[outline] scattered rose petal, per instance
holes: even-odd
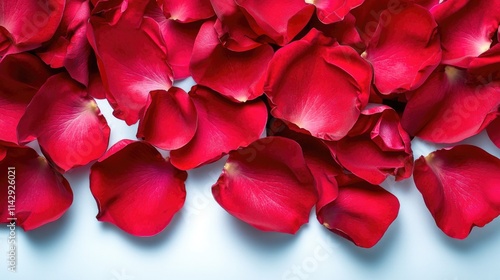
[[[310,3],[316,7],[316,13],[320,21],[326,24],[337,22],[343,20],[350,10],[362,4],[365,0],[340,0],[306,0],[306,3]]]
[[[487,131],[488,135],[493,143],[499,148],[500,148],[500,118],[496,118],[487,128]]]
[[[211,5],[210,0],[185,0],[181,1],[177,0],[157,0],[158,4],[162,8],[166,18],[174,20],[185,23],[190,22],[206,19],[212,17],[214,14],[214,12]]]

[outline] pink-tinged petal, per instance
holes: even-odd
[[[197,113],[195,105],[185,91],[176,87],[171,87],[168,92],[162,91],[155,91],[151,92],[151,100],[143,118],[140,121],[137,137],[143,139],[159,148],[166,150],[171,150],[178,149],[187,144],[193,137],[197,128]]]
[[[162,8],[166,18],[178,21],[184,23],[192,22],[209,18],[215,14],[210,2],[210,0],[185,0],[181,1],[175,0],[157,0],[159,6]]]
[[[166,48],[163,41],[158,24],[152,18],[144,18],[137,28],[135,21],[130,21],[128,17],[136,18],[130,7],[115,25],[110,25],[103,19],[95,16],[91,17],[88,37],[98,59],[99,68],[103,82],[109,92],[108,100],[114,109],[113,113],[117,118],[125,120],[130,125],[137,122],[146,104],[150,91],[157,90],[167,90],[172,86],[173,76],[172,70],[167,61]]]
[[[388,228],[397,217],[400,205],[398,199],[380,186],[370,184],[353,176],[346,176],[344,175],[339,178],[339,188],[337,198],[333,201],[326,205],[317,212],[318,221],[331,231],[347,239],[360,247],[369,248],[373,247],[383,236]]]
[[[265,89],[266,94],[271,101],[272,115],[287,122],[291,129],[308,133],[316,137],[327,140],[337,140],[345,136],[355,123],[362,109],[368,102],[372,72],[370,65],[351,47],[340,46],[334,40],[323,35],[313,28],[303,39],[293,42],[277,51],[270,63]]]
[[[24,144],[37,139],[43,152],[61,170],[65,172],[75,167],[84,165],[100,157],[106,150],[109,141],[110,129],[93,98],[89,96],[83,87],[66,74],[62,73],[51,77],[47,81],[40,89],[26,109],[26,112],[18,124],[18,142]]]
[[[260,35],[265,35],[273,42],[281,46],[288,44],[306,26],[314,12],[314,6],[308,4],[303,0],[270,1],[248,0],[234,0],[240,8],[254,32]]]
[[[443,63],[459,67],[466,68],[473,59],[489,49],[491,45],[493,37],[500,23],[500,0],[483,1],[463,0],[448,0],[433,8],[432,12],[440,28],[441,40],[443,48]]]
[[[248,145],[259,138],[265,128],[267,120],[267,110],[265,104],[261,100],[251,101],[244,103],[235,103],[221,96],[216,92],[204,87],[196,86],[189,93],[198,113],[198,127],[193,138],[188,144],[177,150],[171,151],[170,155],[172,164],[182,170],[188,170],[217,160],[231,151]]]
[[[374,35],[367,46],[366,53],[366,58],[373,65],[374,71],[374,83],[380,93],[386,95],[392,93],[398,93],[415,89],[422,85],[432,72],[439,65],[441,58],[441,48],[438,34],[437,33],[437,25],[429,11],[418,5],[414,4],[407,7],[397,15],[393,15],[391,21],[387,23],[380,22]],[[388,16],[389,10],[382,13],[381,17]]]
[[[500,44],[498,43],[487,51],[483,53],[476,58],[472,59],[470,65],[469,63],[468,71],[471,75],[476,76],[479,81],[484,83],[489,81],[494,80],[500,81]]]
[[[350,10],[359,6],[365,1],[363,0],[306,0],[306,2],[311,4],[316,7],[316,13],[320,21],[326,24],[337,22],[343,20]]]
[[[0,196],[0,223],[10,223],[9,218],[17,218],[16,225],[21,227],[26,231],[32,230],[58,219],[65,213],[72,203],[73,199],[73,194],[69,184],[63,176],[52,169],[46,159],[38,155],[33,149],[26,147],[1,147],[5,152],[3,160],[0,155],[0,168],[4,171],[1,177],[1,190],[4,194]],[[7,201],[14,198],[15,214],[14,217],[7,209],[13,205]],[[14,191],[11,198],[8,197],[8,191]]]
[[[234,51],[246,51],[252,49],[261,45],[261,43],[257,42],[259,36],[253,31],[243,13],[235,2],[234,0],[211,0],[215,12],[217,17],[214,27],[223,46],[228,49]]]
[[[231,51],[223,47],[218,38],[213,26],[213,22],[207,21],[202,26],[196,40],[191,59],[190,69],[194,80],[199,84],[206,86],[232,99],[242,102],[254,99],[262,95],[264,91],[264,76],[269,62],[273,56],[274,52],[271,46],[266,44],[248,51],[242,52],[237,52]]]
[[[483,82],[471,82],[467,75],[466,71],[450,66],[438,68],[421,87],[408,95],[409,100],[402,117],[402,125],[410,135],[417,136],[429,141],[437,143],[452,143],[461,141],[478,133],[484,128],[495,118],[500,102],[500,82],[496,81],[483,84]]]
[[[341,165],[357,176],[372,184],[376,185],[381,183],[390,175],[395,176],[397,180],[405,179],[411,176],[413,165],[413,156],[411,148],[411,141],[409,136],[401,126],[398,114],[392,109],[386,106],[377,106],[363,111],[356,124],[347,136],[337,142],[332,142],[328,144],[334,154]]]
[[[17,143],[17,135],[16,131],[19,121],[24,113],[27,106],[35,94],[50,75],[50,69],[37,57],[28,53],[21,53],[7,56],[4,60],[0,62],[0,95],[0,128],[0,141],[4,141],[8,142]]]
[[[263,231],[273,231],[293,234],[297,232],[302,225],[308,222],[310,213],[317,200],[317,196],[314,186],[314,181],[303,157],[300,146],[292,140],[280,137],[267,137],[256,141],[247,147],[230,153],[221,175],[212,188],[212,192],[216,200],[224,209],[237,218]]]
[[[438,227],[447,235],[454,238],[463,239],[467,237],[474,226],[482,227],[497,217],[500,213],[500,192],[498,188],[500,184],[500,160],[478,147],[467,145],[460,145],[453,148],[439,150],[417,160],[414,172],[414,181],[424,200],[427,207],[434,218]]]
[[[177,169],[164,159],[154,147],[144,142],[135,142],[127,140],[118,143],[96,163],[91,167],[90,182],[91,191],[98,205],[99,212],[96,218],[100,221],[111,223],[128,233],[137,236],[151,236],[159,233],[168,225],[173,217],[182,207],[186,198],[185,182],[188,173]]]
[[[500,148],[500,118],[498,117],[492,122],[491,122],[487,128],[487,132],[489,137],[494,144],[499,148]]]
[[[9,35],[7,36],[12,48],[6,47],[0,54],[0,58],[5,55],[34,49],[40,46],[54,35],[61,21],[66,1],[62,0],[29,1],[23,0],[10,0],[8,1],[2,1],[2,5],[0,5],[0,27],[3,27]]]

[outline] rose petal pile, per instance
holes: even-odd
[[[187,171],[218,160],[227,155],[227,161],[212,191],[215,200],[230,214],[260,230],[294,234],[306,223],[314,206],[318,221],[328,229],[362,247],[374,247],[397,217],[400,205],[397,198],[379,185],[389,176],[402,180],[412,177],[438,227],[451,238],[466,238],[474,226],[481,227],[500,215],[500,159],[475,146],[454,144],[484,131],[500,149],[500,0],[315,0],[262,1],[250,0],[10,0],[0,4],[0,170],[16,167],[19,173],[16,188],[18,224],[28,231],[60,218],[72,203],[72,191],[63,174],[74,168],[91,164],[90,188],[98,206],[97,220],[108,222],[135,236],[152,236],[163,230],[185,203]],[[94,99],[107,99],[115,117],[131,125],[139,122],[136,141],[125,139],[109,148],[110,130]],[[450,146],[414,161],[411,142],[414,137]],[[7,190],[7,171],[1,176],[0,223],[9,221]],[[197,84],[187,92],[173,85],[190,75]],[[37,139],[43,157],[25,145]],[[166,159],[159,150],[170,151]]]

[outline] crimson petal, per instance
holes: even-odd
[[[492,142],[499,148],[500,148],[500,118],[498,118],[492,122],[487,128],[487,132]]]
[[[211,5],[210,0],[185,0],[181,1],[177,0],[157,0],[158,4],[162,8],[166,18],[178,21],[184,23],[192,22],[209,18],[213,16],[214,12]]]
[[[324,24],[328,24],[336,22],[343,20],[345,16],[349,13],[350,10],[362,4],[365,0],[351,0],[343,1],[345,0],[340,1],[336,0],[306,0],[306,3],[312,3],[316,8],[316,13],[320,21],[324,23]]]
[[[47,81],[40,89],[28,106],[24,115],[21,119],[18,126],[18,142],[24,144],[37,139],[43,152],[64,172],[74,167],[84,165],[100,157],[106,150],[109,141],[110,129],[93,98],[89,96],[83,87],[66,74],[62,73],[51,77]]]
[[[263,231],[274,231],[293,234],[304,224],[308,222],[310,212],[317,200],[317,196],[314,186],[314,181],[303,157],[300,146],[292,140],[280,137],[267,137],[256,141],[247,147],[240,150],[231,152],[223,170],[222,174],[212,188],[212,192],[217,202],[232,215],[245,222]]]
[[[90,182],[91,191],[98,205],[99,211],[97,220],[111,223],[128,233],[137,236],[151,236],[159,233],[168,225],[175,214],[180,210],[184,203],[186,194],[184,182],[187,178],[187,173],[177,169],[164,159],[158,151],[151,145],[141,141],[122,140],[114,146],[96,163],[91,167]]]
[[[60,174],[52,169],[46,159],[40,156],[33,149],[26,147],[13,146],[9,147],[0,147],[0,149],[5,151],[4,157],[0,157],[0,168],[4,171],[1,177],[2,181],[1,185],[1,191],[5,194],[0,196],[0,223],[10,223],[9,218],[17,218],[16,225],[21,227],[26,231],[32,230],[58,219],[65,213],[72,203],[73,199],[73,194],[69,184],[65,178]],[[13,216],[8,210],[9,203],[7,193],[11,190],[15,192],[11,195],[15,197],[15,215]],[[12,188],[8,186],[15,186]]]
[[[434,218],[438,227],[447,235],[454,238],[463,239],[467,237],[474,226],[484,226],[500,214],[500,192],[498,187],[500,183],[500,160],[477,147],[469,145],[458,145],[453,148],[438,150],[425,157],[420,157],[416,162],[414,173],[414,181],[424,200],[427,207]]]
[[[193,139],[188,144],[177,150],[173,150],[170,154],[172,164],[182,170],[188,170],[217,160],[232,150],[248,145],[259,138],[265,127],[267,120],[267,112],[265,104],[260,100],[238,103],[233,102],[221,96],[216,92],[201,86],[194,86],[190,92],[190,96],[197,110],[198,116],[198,127]]]

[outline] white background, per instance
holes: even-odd
[[[77,280],[208,279],[258,280],[263,279],[435,279],[447,280],[478,279],[500,279],[500,218],[482,228],[475,228],[466,240],[456,240],[449,238],[437,228],[411,178],[397,184],[389,178],[383,185],[400,199],[401,207],[399,216],[376,246],[370,249],[362,249],[328,231],[318,223],[313,211],[309,222],[295,235],[261,232],[237,220],[224,211],[211,196],[210,187],[216,181],[223,166],[223,160],[189,172],[187,183],[187,199],[184,207],[165,230],[155,237],[140,238],[129,235],[110,224],[98,222],[95,218],[98,209],[89,189],[89,166],[79,168],[65,174],[74,192],[74,202],[66,214],[59,220],[27,233],[17,228],[18,256],[18,272],[12,273],[7,270],[7,242],[8,230],[4,225],[0,231],[0,280]],[[110,106],[104,101],[97,101],[112,130],[111,145],[124,138],[135,139],[136,125],[129,127],[112,116]],[[491,143],[486,134],[483,133],[465,142],[475,144],[500,158],[500,151]],[[416,156],[425,155],[441,146],[433,146],[415,139],[412,146]],[[188,90],[193,80],[183,81],[180,86]]]

